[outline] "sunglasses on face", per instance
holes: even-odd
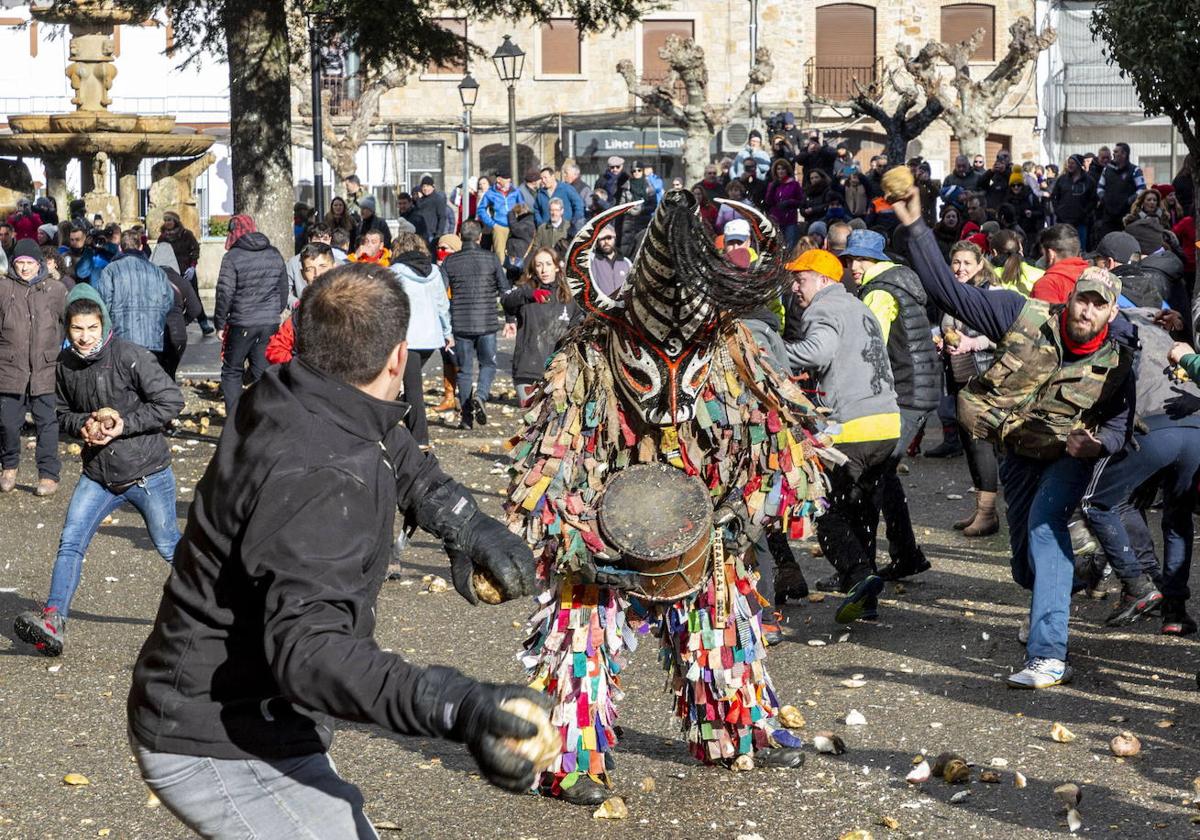
[[[621,165],[613,165],[608,167],[611,170],[619,170],[622,168]]]

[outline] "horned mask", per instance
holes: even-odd
[[[567,278],[576,300],[584,310],[609,326],[608,354],[614,382],[627,407],[651,425],[664,426],[690,421],[696,414],[696,402],[706,382],[715,344],[723,326],[778,296],[786,278],[779,240],[769,219],[749,205],[724,201],[749,220],[753,238],[762,252],[750,268],[740,268],[728,260],[715,245],[712,234],[698,214],[696,198],[686,190],[667,192],[653,215],[624,286],[611,297],[602,293],[593,281],[590,269],[599,232],[622,216],[643,206],[639,201],[597,214],[576,236],[567,254]]]

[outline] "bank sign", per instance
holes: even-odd
[[[612,155],[681,158],[683,153],[684,133],[678,130],[633,129],[617,130],[574,131],[573,142],[574,156],[578,159],[605,157]]]

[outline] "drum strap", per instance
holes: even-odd
[[[723,541],[719,533],[714,533],[711,543],[712,547],[712,570],[714,586],[714,629],[724,629],[728,618],[728,605],[729,597],[725,566],[725,555]]]

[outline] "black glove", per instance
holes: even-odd
[[[467,488],[452,480],[447,480],[423,493],[423,499],[416,512],[416,524],[442,539],[451,563],[452,580],[457,591],[472,604],[478,604],[479,600],[471,584],[471,575],[476,569],[488,573],[506,601],[535,593],[536,587],[535,562],[531,551],[522,538],[512,533],[501,523],[480,512],[473,496]]]
[[[451,560],[452,577],[456,590],[473,605],[479,602],[471,584],[471,573],[477,569],[489,575],[505,601],[534,594],[537,587],[534,558],[530,549],[523,539],[495,520],[477,511],[457,533],[445,539],[446,550]]]
[[[533,763],[508,749],[501,740],[508,737],[523,739],[534,737],[538,728],[532,723],[502,710],[499,704],[511,698],[524,698],[550,712],[553,704],[551,698],[546,694],[516,685],[475,683],[456,703],[452,725],[446,737],[466,743],[484,778],[493,785],[512,792],[529,791],[535,780]]]

